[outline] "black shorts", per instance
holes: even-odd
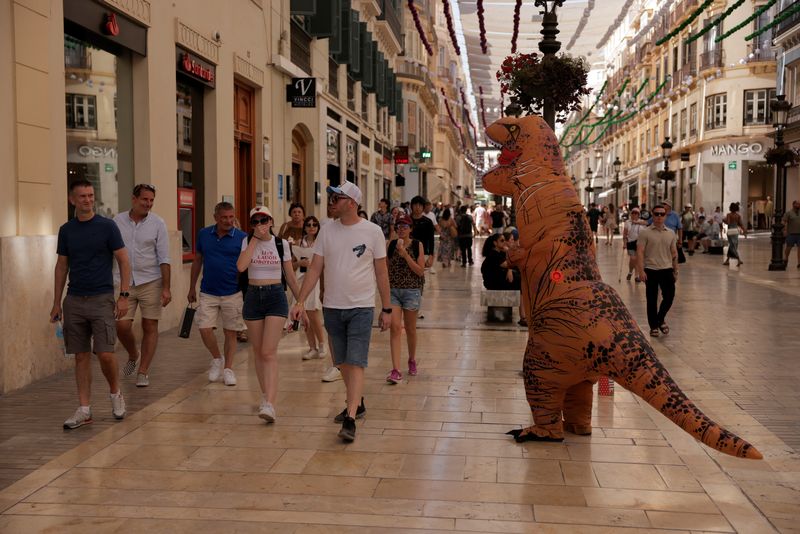
[[[631,241],[627,242],[626,246],[626,250],[635,252],[637,247],[637,241],[633,240],[635,241]]]
[[[687,240],[692,239],[697,236],[698,233],[695,231],[684,231],[684,236]]]

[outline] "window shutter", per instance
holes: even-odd
[[[316,15],[317,1],[315,0],[291,0],[290,5],[290,9],[291,15]],[[327,3],[323,1],[322,4]]]

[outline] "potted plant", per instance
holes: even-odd
[[[776,146],[778,147],[773,147],[766,151],[764,157],[767,163],[771,165],[788,166],[796,165],[798,162],[798,154],[790,148],[785,146]]]
[[[588,70],[588,65],[583,57],[573,57],[566,54],[541,56],[536,53],[516,53],[506,57],[495,75],[501,86],[501,91],[510,96],[510,103],[505,109],[506,114],[515,115],[541,113],[546,99],[554,105],[557,121],[564,122],[569,112],[580,110],[581,96],[589,94],[590,90],[586,87]]]
[[[657,178],[660,180],[670,181],[675,180],[675,175],[676,175],[675,171],[671,170],[662,170],[657,172]]]

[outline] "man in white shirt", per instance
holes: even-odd
[[[130,256],[131,276],[129,303],[127,314],[115,323],[119,339],[129,356],[122,373],[126,377],[131,376],[135,370],[137,361],[141,355],[136,383],[137,387],[145,387],[149,385],[149,368],[154,357],[158,338],[158,324],[161,314],[161,309],[171,302],[169,243],[166,225],[162,218],[151,212],[154,203],[155,187],[149,184],[139,184],[134,187],[131,210],[120,213],[114,218]],[[132,327],[137,307],[141,307],[143,337],[138,351]]]
[[[326,289],[323,299],[323,313],[325,326],[333,349],[334,362],[340,368],[347,391],[347,408],[333,420],[342,423],[338,436],[349,443],[355,439],[355,418],[364,416],[365,410],[362,394],[374,313],[376,281],[382,304],[379,320],[381,331],[388,329],[391,322],[390,292],[386,256],[386,243],[380,227],[359,217],[357,211],[362,198],[361,190],[353,183],[346,181],[341,186],[327,188],[334,215],[337,219],[321,228],[314,246],[314,256],[305,276],[297,300],[290,313],[290,319],[308,321],[303,308],[305,300],[324,271]]]
[[[484,216],[485,218],[486,209],[483,204],[479,204],[476,208],[473,213],[473,218],[478,230],[478,234],[476,237],[481,237],[486,229],[487,231]]]

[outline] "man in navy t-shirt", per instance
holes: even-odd
[[[244,329],[242,318],[242,296],[238,282],[239,272],[236,265],[241,250],[243,239],[248,235],[234,227],[235,217],[233,205],[227,202],[220,202],[215,206],[214,217],[216,224],[202,229],[198,233],[195,258],[192,264],[189,292],[187,298],[190,303],[197,301],[196,286],[201,270],[203,271],[197,317],[198,325],[202,339],[212,356],[212,361],[209,373],[209,381],[216,382],[222,377],[225,385],[232,386],[236,385],[236,378],[232,369],[233,359],[237,346],[236,333]],[[219,315],[222,315],[224,338],[224,362],[213,329],[217,323]]]
[[[75,354],[75,369],[80,405],[73,416],[64,422],[64,429],[73,429],[93,422],[90,406],[91,352],[97,354],[104,375],[109,385],[113,416],[119,420],[125,417],[125,403],[119,388],[118,365],[114,355],[116,339],[115,321],[126,314],[128,306],[127,300],[130,281],[130,266],[127,253],[119,229],[112,220],[101,217],[94,212],[94,190],[92,184],[84,179],[71,183],[69,201],[75,208],[75,218],[62,225],[58,234],[57,251],[58,257],[55,270],[54,302],[50,315],[51,322],[63,320],[66,352]],[[112,267],[114,257],[120,266],[120,294],[115,303]],[[69,281],[66,298],[61,302],[68,275]]]

